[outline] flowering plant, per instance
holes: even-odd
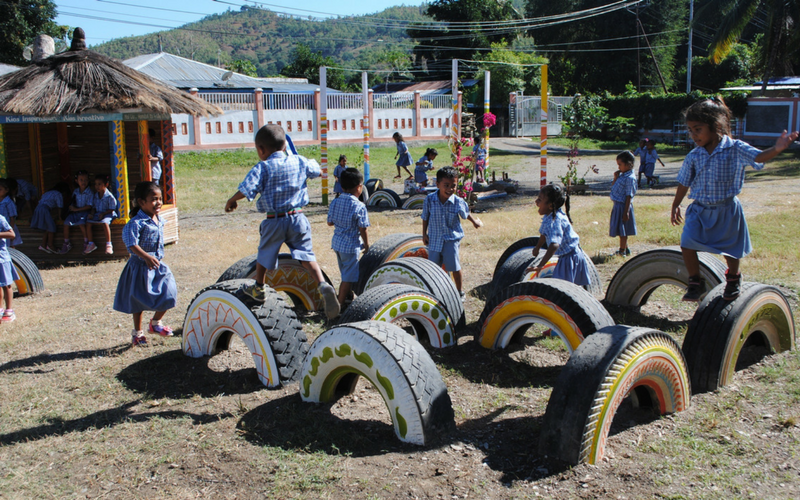
[[[483,115],[483,128],[484,132],[488,129],[496,124],[496,116],[490,112],[488,112]]]
[[[456,192],[457,195],[469,201],[469,196],[473,189],[471,177],[473,169],[473,160],[471,155],[466,156],[462,156],[462,152],[464,147],[470,148],[474,146],[474,141],[470,138],[463,138],[459,141],[451,141],[450,145],[451,151],[452,166],[457,170],[458,174]]]
[[[567,156],[568,162],[568,168],[566,174],[558,177],[569,192],[570,186],[585,184],[585,176],[592,172],[596,174],[599,173],[599,168],[595,165],[590,165],[584,172],[582,176],[578,177],[578,171],[580,160],[577,140],[572,140],[570,151]]]

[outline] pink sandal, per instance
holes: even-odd
[[[156,333],[163,337],[173,337],[173,331],[170,327],[163,325],[159,319],[155,324],[151,321],[149,324],[149,333]]]

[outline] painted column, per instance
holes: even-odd
[[[319,115],[321,148],[321,165],[322,201],[323,205],[328,205],[328,181],[327,164],[328,160],[327,145],[327,107],[326,74],[326,67],[320,65],[320,98]]]
[[[367,72],[362,72],[362,104],[363,116],[362,125],[364,145],[363,146],[363,154],[364,158],[363,163],[363,173],[365,183],[370,177],[370,165],[369,161],[370,153],[370,124],[369,101],[368,75]]]
[[[197,116],[191,116],[194,135],[194,145],[198,145],[198,146],[202,144],[201,135],[201,124],[200,122],[201,118]],[[196,97],[198,96],[198,88],[190,88],[190,94]]]
[[[0,123],[0,177],[4,178],[8,178],[8,171],[6,155],[5,134],[5,126]]]
[[[315,89],[314,94],[315,123],[315,127],[314,140],[321,140],[321,131],[320,100],[320,96],[321,92],[320,89]]]
[[[422,135],[421,122],[421,98],[420,91],[415,91],[413,95],[414,115],[414,120],[413,135],[418,138]]]
[[[256,114],[257,131],[258,130],[265,125],[264,115],[263,89],[259,88],[254,89],[254,107]]]
[[[40,124],[28,124],[29,138],[29,142],[31,166],[32,178],[32,184],[38,188],[40,194],[44,192],[43,172],[41,146],[41,129]]]
[[[68,132],[67,123],[56,123],[57,139],[57,144],[59,163],[60,180],[71,186],[71,170],[69,152]]]
[[[372,89],[368,89],[368,106],[369,126],[369,130],[370,136],[375,137],[374,124],[374,94]]]
[[[451,82],[451,102],[452,110],[450,120],[450,132],[449,136],[451,152],[455,155],[455,150],[458,139],[457,119],[458,105],[458,59],[452,59]]]
[[[484,115],[489,114],[490,112],[490,72],[485,70],[485,75],[484,102]],[[489,166],[489,144],[490,132],[489,127],[486,127],[484,133],[484,147],[486,151],[484,169],[485,173]]]
[[[463,94],[460,90],[457,94],[457,100],[456,121],[455,119],[456,127],[456,131],[457,137],[460,142],[461,139],[461,129],[462,131],[460,120],[462,113]]]
[[[131,205],[128,178],[127,159],[125,141],[125,131],[124,122],[119,120],[109,122],[109,135],[111,155],[111,170],[116,186],[119,197],[118,201],[120,212],[120,217],[111,222],[115,224],[126,224],[130,219],[130,215]]]
[[[174,152],[172,126],[171,120],[161,120],[162,142],[162,151],[164,158],[162,162],[162,177],[164,193],[163,194],[163,204],[176,205],[175,175],[174,170]]]
[[[141,173],[141,177],[143,181],[152,181],[152,171],[149,160],[150,154],[150,150],[149,146],[151,138],[149,137],[148,122],[145,120],[137,121],[139,158],[139,165]]]
[[[541,70],[541,132],[540,153],[541,157],[540,176],[540,187],[544,187],[547,183],[547,132],[548,110],[548,92],[547,87],[548,83],[547,72],[548,65],[542,65]]]

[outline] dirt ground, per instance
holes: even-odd
[[[796,351],[768,357],[737,373],[734,383],[715,393],[695,395],[687,412],[662,417],[624,405],[614,420],[605,459],[598,465],[565,466],[538,452],[538,440],[549,395],[568,354],[533,337],[508,352],[489,352],[472,342],[484,301],[472,293],[466,300],[468,327],[456,347],[431,353],[444,378],[455,410],[457,429],[434,446],[422,448],[401,444],[395,437],[385,405],[373,387],[360,382],[355,393],[329,406],[302,403],[296,383],[274,391],[261,387],[245,345],[235,339],[230,350],[209,359],[189,359],[181,353],[179,338],[150,337],[149,348],[129,347],[130,317],[112,311],[113,294],[123,261],[97,265],[42,270],[46,292],[16,300],[17,322],[0,326],[0,498],[190,498],[385,498],[389,499],[526,498],[800,498],[800,359]],[[179,305],[164,319],[180,328],[186,309],[198,291],[214,282],[230,264],[256,251],[259,216],[250,205],[232,216],[219,211],[181,215],[181,242],[167,248],[165,262],[171,266],[179,287]],[[536,229],[519,221],[530,217],[530,196],[538,184],[538,158],[526,142],[508,141],[506,148],[523,157],[511,173],[520,183],[520,194],[480,205],[482,219],[494,230],[469,234],[464,257],[466,290],[474,290],[489,281],[500,250]],[[679,342],[694,309],[674,299],[678,291],[664,287],[640,310],[610,309],[617,323],[648,325],[672,332]],[[372,212],[371,241],[395,232],[418,232],[418,212]],[[322,207],[311,207],[309,215],[321,266],[338,282],[335,258],[327,248],[330,237]],[[605,194],[615,165],[613,155],[585,156],[581,161],[601,167],[601,173],[587,178],[596,192]],[[749,186],[742,195],[748,215],[772,208]],[[323,319],[314,313],[299,316],[311,339],[326,329]],[[769,191],[794,195],[800,188],[800,179],[771,181]],[[598,268],[606,285],[623,260],[598,258]],[[661,182],[669,186],[681,162],[669,157]],[[613,251],[613,239],[594,244],[592,255]],[[652,190],[647,196],[672,197],[674,186]],[[573,209],[592,206],[592,196],[575,198]],[[785,289],[796,307],[796,276]],[[653,247],[634,243],[634,253]]]

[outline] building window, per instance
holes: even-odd
[[[307,123],[307,129],[308,131],[312,131],[313,129],[313,125],[311,120],[308,120]]]
[[[377,121],[378,129],[383,129],[383,121],[379,119]]]
[[[216,133],[219,134],[221,134],[222,133],[221,122],[215,122]]]
[[[341,119],[342,125],[342,130],[347,130],[347,121],[348,120],[344,119],[342,121]]]
[[[336,120],[332,120],[331,122],[333,126],[332,130],[338,130],[338,122]]]
[[[238,122],[238,132],[240,133],[244,133],[244,123],[242,122]]]
[[[356,123],[354,119],[351,119],[351,128],[352,130],[356,130]]]
[[[248,121],[248,132],[251,133],[253,132],[253,123],[252,121]]]
[[[302,121],[298,120],[297,123],[297,130],[298,132],[302,132],[303,130],[302,125]]]
[[[212,126],[210,122],[208,122],[204,125],[206,125],[206,132],[207,134],[211,134],[212,132]]]
[[[441,128],[442,126],[442,119],[440,118],[438,118],[438,127]]]
[[[427,118],[423,118],[423,128],[428,128],[428,122]]]
[[[232,134],[233,132],[233,123],[231,122],[227,122],[227,132],[228,134]]]
[[[385,128],[388,129],[389,129],[389,119],[385,119]]]
[[[188,127],[186,123],[182,123],[181,126],[181,133],[184,135],[188,135]]]
[[[292,123],[291,121],[287,121],[287,130],[288,132],[292,132]]]
[[[398,129],[398,120],[396,117],[394,120],[394,128],[397,129]]]
[[[401,128],[404,129],[406,128],[406,119],[404,118],[402,119],[401,120]]]

